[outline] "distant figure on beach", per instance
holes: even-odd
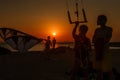
[[[101,26],[97,28],[94,33],[92,41],[94,43],[95,53],[96,69],[98,73],[97,72],[98,76],[98,79],[96,80],[103,80],[103,71],[105,73],[109,73],[107,75],[111,76],[111,73],[112,69],[110,65],[106,65],[110,63],[107,63],[111,61],[109,61],[110,57],[111,56],[106,55],[109,53],[109,43],[112,36],[112,28],[107,26],[106,27],[107,17],[104,15],[99,15],[97,19],[97,25]],[[110,78],[108,79],[109,80],[110,80]],[[111,79],[112,80],[112,77]]]
[[[75,80],[75,78],[81,66],[84,70],[86,70],[90,61],[89,56],[89,51],[91,51],[91,44],[90,39],[86,37],[86,34],[88,30],[88,26],[86,25],[80,25],[79,30],[79,34],[76,34],[76,31],[79,24],[79,22],[76,22],[74,29],[73,27],[72,35],[74,39],[75,43],[74,49],[75,51],[75,60],[72,72],[71,76],[71,80]],[[84,77],[85,77],[89,76],[87,74],[87,70],[86,73],[85,72]]]
[[[52,45],[53,49],[55,49],[56,41],[55,36],[52,41]]]
[[[51,46],[52,46],[52,43],[49,35],[46,40],[44,41],[46,41],[45,46],[45,51],[49,51]]]

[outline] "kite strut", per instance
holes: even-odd
[[[76,21],[73,21],[71,19],[70,13],[67,1],[66,0],[66,4],[68,11],[67,9],[68,19],[71,25],[72,24],[73,24],[77,21],[77,22],[82,23],[86,23],[87,21],[86,13],[85,12],[83,4],[83,0],[81,0],[82,10],[82,12],[84,20],[82,21],[79,20],[79,13],[78,9],[79,11],[78,4],[78,0],[76,2],[76,11],[75,12],[77,20]]]

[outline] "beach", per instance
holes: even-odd
[[[68,77],[65,72],[71,68],[73,64],[74,60],[74,51],[70,48],[64,48],[62,51],[61,48],[59,52],[59,50],[53,53],[51,51],[51,53],[46,55],[44,52],[40,51],[32,51],[25,54],[14,53],[7,55],[1,55],[0,58],[0,80],[68,80]],[[120,53],[120,49],[111,49],[110,52],[112,54],[107,54],[109,55],[107,56],[112,55],[112,66],[116,68],[117,68],[118,71],[120,71]]]

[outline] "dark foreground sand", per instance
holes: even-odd
[[[50,53],[51,54],[47,57],[43,52],[30,52],[26,54],[22,55],[18,54],[4,55],[0,56],[0,80],[69,80],[66,78],[68,78],[66,74],[65,73],[68,69],[72,67],[74,57],[74,53],[73,50],[69,49],[67,49],[64,53],[64,51],[60,53],[54,53],[56,54]],[[120,50],[111,50],[112,56],[113,56],[112,59],[112,65],[115,67],[120,71]]]

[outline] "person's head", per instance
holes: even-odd
[[[50,39],[50,36],[48,36],[47,39]]]
[[[80,33],[82,34],[86,34],[88,30],[88,26],[86,25],[80,25],[79,30]]]
[[[52,38],[55,39],[55,37]]]
[[[107,21],[107,17],[104,15],[99,15],[97,19],[97,25],[105,25]]]

